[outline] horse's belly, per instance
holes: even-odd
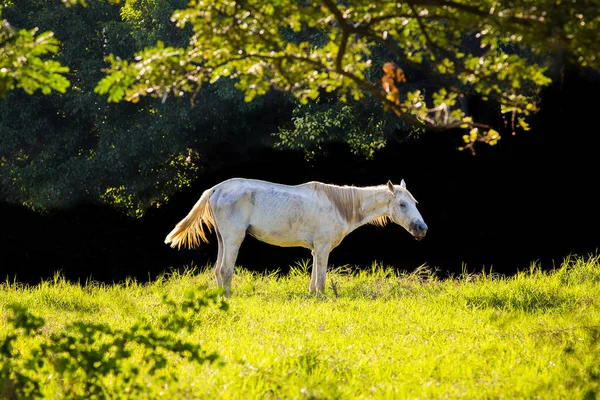
[[[303,232],[291,229],[278,229],[278,227],[274,226],[263,228],[254,225],[250,225],[247,232],[254,237],[266,243],[282,247],[302,247],[311,248],[312,246],[309,236]]]
[[[260,240],[267,243],[283,247],[298,247],[313,248],[315,238],[329,237],[335,221],[331,217],[331,205],[321,205],[308,196],[287,193],[259,192],[254,199],[254,204],[261,206],[252,208],[248,216],[248,233]]]

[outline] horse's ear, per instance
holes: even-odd
[[[406,188],[406,184],[404,180],[405,179],[402,179],[400,185],[402,188]]]
[[[390,191],[390,192],[394,193],[395,191],[394,185],[392,184],[391,180],[388,180],[387,185],[387,186]]]

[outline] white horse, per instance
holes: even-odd
[[[393,185],[390,180],[386,185],[367,187],[338,186],[316,182],[310,182],[294,186],[290,186],[252,179],[234,178],[223,182],[205,191],[187,216],[167,235],[165,242],[174,248],[184,246],[191,248],[196,247],[203,241],[208,242],[203,224],[211,231],[213,226],[219,243],[215,271],[218,287],[224,287],[227,297],[229,297],[234,268],[240,246],[247,233],[266,243],[284,247],[304,247],[312,250],[313,265],[309,289],[313,292],[324,292],[327,266],[329,253],[352,231],[367,223],[383,226],[390,220],[402,226],[418,240],[424,237],[428,228],[416,207],[417,201],[406,188],[404,180],[398,185]]]

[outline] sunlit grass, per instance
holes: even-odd
[[[377,265],[367,270],[337,269],[328,274],[329,283],[327,295],[310,295],[307,290],[310,277],[308,262],[298,263],[287,276],[260,274],[241,269],[236,270],[229,311],[223,313],[209,307],[198,313],[194,332],[180,332],[181,337],[218,353],[223,363],[196,365],[179,361],[170,368],[178,380],[152,388],[155,398],[280,398],[383,398],[467,398],[471,399],[512,398],[571,399],[596,398],[600,393],[600,262],[597,256],[566,259],[561,267],[547,272],[536,266],[509,277],[484,273],[441,279],[423,266],[414,272],[401,274]],[[60,278],[31,287],[7,282],[0,287],[0,341],[12,330],[6,322],[8,304],[19,304],[45,319],[44,336],[59,331],[75,320],[104,323],[115,328],[127,329],[135,323],[155,323],[166,313],[163,296],[180,302],[187,290],[215,286],[211,270],[198,272],[176,273],[145,284],[131,280],[119,285],[69,283]],[[62,389],[59,377],[45,377],[44,392],[47,397],[61,397]],[[37,339],[23,337],[17,343],[24,355]],[[0,398],[8,395],[0,389]]]

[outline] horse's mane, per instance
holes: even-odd
[[[349,223],[354,223],[360,221],[363,217],[361,210],[361,205],[364,194],[375,189],[381,189],[386,187],[384,186],[362,187],[332,185],[319,182],[309,182],[308,184],[315,192],[324,194],[332,203],[344,219]],[[384,215],[367,222],[379,226],[385,226],[390,220],[390,216]]]

